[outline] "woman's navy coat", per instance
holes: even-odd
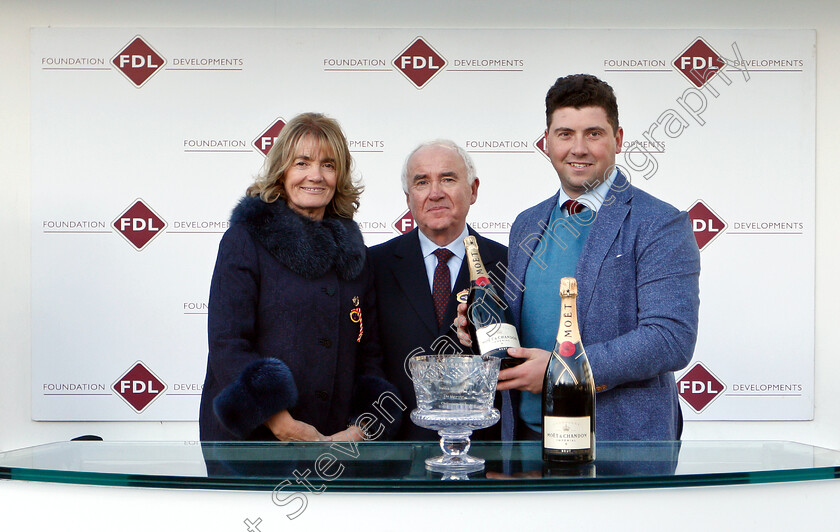
[[[382,392],[396,390],[382,378],[372,274],[362,236],[354,221],[341,218],[327,218],[317,222],[293,212],[281,201],[269,204],[256,197],[244,197],[233,213],[230,226],[221,241],[210,289],[208,325],[209,356],[199,415],[200,435],[203,441],[274,439],[273,434],[261,424],[274,414],[287,408],[295,419],[311,424],[325,436],[339,432],[363,412],[377,412],[370,406]],[[358,317],[354,309],[361,309],[361,323]]]

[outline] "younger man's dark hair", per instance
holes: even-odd
[[[575,74],[558,78],[554,84],[548,91],[546,97],[546,114],[547,126],[550,126],[552,114],[557,109],[563,107],[572,107],[579,109],[583,107],[596,106],[605,109],[608,121],[613,129],[613,134],[617,133],[619,125],[617,100],[611,86],[593,75],[585,74]]]

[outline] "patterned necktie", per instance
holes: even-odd
[[[578,214],[586,208],[585,205],[574,200],[569,199],[564,202],[562,206],[568,212],[570,216],[573,215]]]
[[[439,248],[433,252],[437,259],[437,265],[434,272],[432,293],[433,297],[438,327],[442,325],[449,297],[451,293],[451,279],[448,264],[449,259],[454,255],[450,250],[443,248]]]

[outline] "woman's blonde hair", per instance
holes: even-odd
[[[337,121],[319,113],[303,113],[290,120],[282,129],[268,154],[263,171],[245,193],[250,196],[258,196],[268,204],[280,199],[287,201],[285,189],[285,174],[295,160],[297,147],[303,138],[309,136],[318,142],[320,150],[328,152],[335,159],[336,171],[336,187],[334,196],[326,208],[326,214],[352,219],[359,206],[359,198],[364,188],[352,178],[353,162],[346,139]]]

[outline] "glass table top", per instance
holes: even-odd
[[[292,443],[270,442],[121,442],[77,441],[55,443],[0,453],[0,479],[116,486],[237,490],[311,490],[326,486],[335,491],[513,491],[619,489],[719,485],[833,479],[840,478],[840,452],[792,442],[776,441],[598,442],[593,465],[551,469],[542,462],[540,442],[474,442],[469,454],[486,459],[485,469],[481,472],[448,477],[425,470],[424,459],[442,454],[437,442],[298,442]]]

